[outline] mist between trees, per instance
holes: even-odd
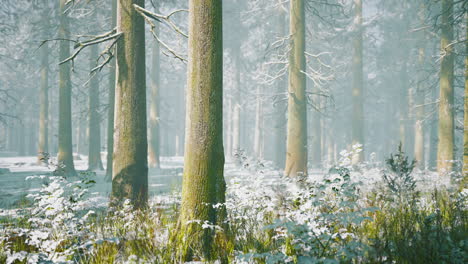
[[[468,17],[468,2],[461,0],[233,0],[105,0],[1,0],[0,10],[0,167],[5,167],[0,176],[11,177],[42,174],[61,177],[66,180],[90,178],[99,185],[111,208],[120,208],[124,203],[139,213],[149,209],[148,201],[155,197],[151,179],[171,175],[182,178],[173,183],[180,192],[171,242],[180,246],[175,254],[179,260],[233,261],[230,240],[229,182],[240,171],[255,168],[277,175],[271,178],[304,188],[305,183],[337,172],[347,182],[346,175],[389,170],[402,177],[392,178],[385,174],[381,181],[395,193],[417,192],[412,174],[449,179],[452,196],[463,191],[468,183]],[[200,223],[218,227],[228,233],[223,236]],[[301,253],[296,249],[285,255],[298,257]],[[172,180],[163,180],[164,193]],[[27,157],[36,157],[33,165]],[[17,167],[26,167],[18,175]],[[5,201],[12,197],[5,193]]]

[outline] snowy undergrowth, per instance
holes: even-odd
[[[213,229],[226,239],[217,240],[213,255],[233,263],[413,263],[467,263],[467,204],[468,190],[457,192],[451,189],[450,181],[443,179],[445,186],[439,185],[437,190],[433,190],[433,185],[426,183],[434,176],[421,173],[410,173],[410,178],[401,182],[415,182],[415,188],[409,190],[409,195],[403,195],[390,186],[383,175],[396,181],[399,176],[388,169],[367,168],[365,164],[353,166],[350,158],[361,149],[357,146],[349,152],[342,152],[339,164],[322,176],[313,175],[305,179],[294,179],[284,178],[267,163],[239,156],[240,171],[228,171],[226,208],[228,212],[229,231],[208,223],[199,223],[205,228]],[[87,177],[71,182],[59,177],[40,177],[31,180],[45,181],[41,191],[28,197],[33,202],[28,208],[12,210],[8,216],[0,216],[2,228],[0,232],[0,262],[13,263],[178,263],[177,250],[174,240],[180,201],[180,193],[152,198],[148,209],[141,211],[133,211],[128,202],[122,208],[110,210],[102,207],[104,201],[96,201],[88,190],[95,183]]]

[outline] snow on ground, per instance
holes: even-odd
[[[17,156],[15,157],[0,157],[0,168],[9,169],[9,173],[0,174],[0,208],[8,208],[15,207],[15,203],[27,194],[36,192],[41,188],[43,181],[40,177],[30,180],[25,179],[31,176],[50,176],[56,167],[52,165],[57,163],[55,159],[50,159],[51,166],[42,165],[38,164],[37,157],[28,156],[28,157]],[[180,188],[181,184],[183,161],[183,157],[161,157],[161,169],[149,169],[149,191],[152,196],[171,193],[175,189]],[[106,171],[102,171],[96,171],[96,175],[93,179],[97,183],[89,190],[92,193],[91,200],[97,203],[105,203],[109,194],[112,186],[104,180]],[[75,169],[78,171],[86,171],[87,167],[87,156],[75,154],[74,159]],[[102,157],[104,168],[106,167],[106,153],[102,153]]]
[[[42,181],[36,181],[26,180],[27,176],[42,175],[50,175],[55,166],[46,166],[37,164],[37,157],[0,157],[0,168],[7,168],[11,173],[0,174],[0,208],[14,207],[14,203],[26,194],[38,191],[42,185]],[[151,197],[160,196],[164,196],[170,194],[175,190],[180,191],[182,180],[183,157],[161,157],[161,169],[150,169],[148,174],[149,178],[149,193]],[[270,184],[280,179],[282,175],[282,171],[278,170],[270,161],[261,161],[250,158],[234,158],[226,160],[224,175],[228,184],[233,179],[257,177],[261,175],[265,176],[262,181],[266,184]],[[450,177],[441,177],[436,172],[426,171],[416,171],[414,175],[420,190],[430,190],[436,188],[447,187],[451,185],[450,181]],[[365,190],[371,190],[382,178],[382,169],[374,166],[366,166],[360,171],[351,171],[351,179],[354,181],[360,181],[365,184],[361,187]],[[110,193],[111,187],[109,183],[104,181],[105,175],[105,171],[97,171],[94,179],[97,183],[90,191],[94,194],[92,198],[98,201],[105,202]],[[75,168],[79,171],[85,171],[87,168],[87,156],[75,154]],[[319,170],[313,169],[309,171],[309,178],[313,181],[321,181],[328,170]],[[102,153],[102,159],[106,168],[106,153]],[[56,164],[56,160],[52,159],[50,164]]]

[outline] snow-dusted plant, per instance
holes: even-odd
[[[34,201],[31,207],[20,210],[12,222],[17,223],[17,226],[3,230],[2,234],[4,246],[4,250],[7,254],[7,263],[12,263],[16,260],[25,260],[29,263],[73,263],[72,257],[81,246],[81,242],[86,240],[85,238],[93,234],[89,232],[88,225],[88,218],[95,213],[90,208],[86,196],[89,191],[89,187],[96,182],[85,177],[75,181],[70,181],[62,177],[54,176],[49,177],[41,176],[29,176],[26,180],[39,180],[43,181],[43,187],[36,193],[32,193],[26,196]],[[14,244],[22,240],[23,247],[27,247],[28,251],[15,251],[19,246]]]
[[[278,180],[276,184],[268,184],[260,177],[255,177],[250,183],[239,188],[237,195],[243,191],[246,203],[258,203],[257,208],[253,205],[248,208],[252,208],[247,219],[258,214],[260,219],[266,218],[262,215],[266,210],[266,205],[271,205],[271,212],[275,212],[273,222],[264,226],[263,230],[272,236],[271,246],[267,252],[250,252],[237,255],[238,263],[260,260],[270,263],[334,263],[350,261],[359,257],[369,249],[357,236],[356,231],[364,221],[369,220],[367,214],[376,208],[366,207],[363,202],[359,199],[361,182],[356,179],[351,179],[351,158],[356,151],[345,152],[339,164],[319,181],[288,179],[282,178]],[[244,190],[246,186],[252,186],[253,192]],[[268,202],[263,197],[270,197]],[[260,179],[259,185],[254,183]],[[262,220],[258,223],[266,223]]]

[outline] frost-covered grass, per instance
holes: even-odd
[[[211,229],[216,233],[215,246],[212,253],[217,262],[242,263],[468,263],[468,190],[459,191],[449,179],[425,172],[410,173],[411,177],[400,177],[392,171],[351,165],[349,160],[353,153],[343,152],[340,164],[322,176],[313,175],[305,179],[284,179],[279,172],[270,169],[270,164],[239,157],[240,170],[231,166],[227,168],[227,188],[228,231],[208,223],[199,223],[205,228]],[[43,188],[38,192],[29,196],[24,208],[6,211],[1,215],[0,252],[0,263],[179,263],[178,255],[181,245],[176,244],[177,221],[180,196],[178,192],[152,198],[147,209],[135,212],[127,202],[123,207],[110,209],[105,206],[106,202],[98,199],[89,190],[94,181],[87,175],[83,175],[81,179],[70,181],[57,177],[34,177],[32,181],[43,181]]]

